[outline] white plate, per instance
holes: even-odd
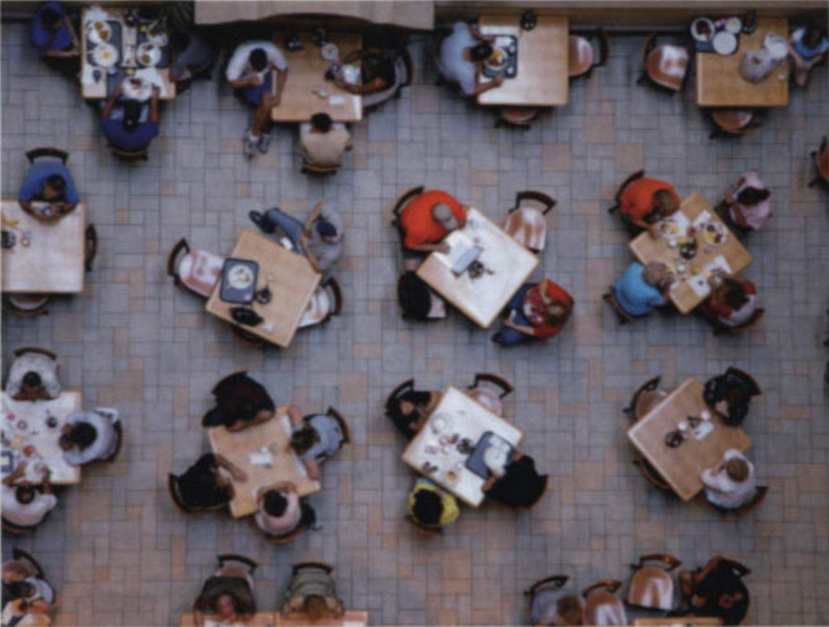
[[[123,89],[123,96],[127,99],[141,101],[149,100],[152,94],[152,85],[147,81],[141,77],[135,76],[125,78],[121,85]],[[133,80],[139,81],[140,85],[133,85]]]
[[[339,58],[339,50],[336,44],[330,42],[321,47],[320,53],[323,59],[330,62],[336,62]]]
[[[138,46],[136,57],[139,64],[145,67],[154,67],[161,59],[161,49],[157,46],[149,42],[144,42]]]
[[[737,35],[742,29],[743,25],[741,19],[738,17],[735,16],[727,18],[724,27],[725,31]]]
[[[738,45],[738,41],[735,35],[729,32],[724,31],[720,31],[713,37],[712,44],[715,51],[716,52],[721,55],[729,55],[734,53],[737,49]]]
[[[112,27],[107,22],[101,21],[96,21],[92,22],[88,22],[86,27],[87,29],[87,35],[90,42],[97,44],[108,42],[112,35]]]
[[[691,25],[690,31],[695,40],[702,42],[710,41],[715,31],[714,23],[708,18],[701,17],[694,20]],[[707,32],[704,32],[704,26],[707,26]]]
[[[98,44],[92,53],[93,61],[98,67],[109,68],[113,67],[119,62],[119,54],[117,49],[113,46],[109,44]]]
[[[243,290],[249,287],[253,282],[253,274],[249,267],[239,264],[239,265],[232,266],[228,272],[228,282],[231,287],[238,290]]]

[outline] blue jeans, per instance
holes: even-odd
[[[303,248],[300,243],[300,238],[304,228],[304,224],[301,221],[278,208],[273,208],[265,211],[265,218],[283,231],[285,235],[291,242],[295,251],[304,254]]]
[[[248,104],[254,107],[258,107],[261,102],[263,94],[268,92],[271,90],[272,82],[272,72],[268,71],[262,84],[260,85],[247,86],[239,89],[238,92],[241,98]]]
[[[525,283],[521,288],[509,302],[507,308],[507,315],[515,311],[514,323],[523,326],[531,326],[529,319],[525,316],[523,308],[523,301],[527,291],[535,284]],[[509,327],[503,326],[497,334],[498,342],[503,345],[510,346],[526,342],[532,340],[533,336],[521,332]]]

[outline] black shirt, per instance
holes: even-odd
[[[524,454],[519,460],[510,462],[506,467],[504,476],[496,481],[494,485],[486,492],[486,496],[504,504],[512,506],[523,506],[528,507],[534,504],[541,496],[545,489],[547,481],[547,475],[538,475],[533,458]]]
[[[177,478],[179,492],[184,503],[190,506],[201,507],[212,507],[226,504],[232,499],[229,486],[219,484],[218,479],[219,466],[214,454],[205,454],[190,468]]]

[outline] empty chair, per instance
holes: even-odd
[[[203,250],[191,250],[186,238],[181,238],[170,251],[167,262],[167,274],[173,278],[175,284],[183,287],[192,293],[203,298],[208,298],[221,275],[225,257]],[[178,259],[183,251],[185,255]]]
[[[668,554],[649,554],[640,557],[639,562],[631,566],[634,571],[630,581],[627,596],[627,604],[648,609],[673,610],[676,604],[676,586],[671,572],[683,562]],[[661,565],[647,564],[650,562],[657,562]]]
[[[829,187],[829,146],[827,140],[827,136],[824,136],[818,151],[813,151],[810,155],[814,161],[817,173],[817,176],[808,184],[809,188],[819,184],[825,187]]]
[[[654,408],[668,395],[668,392],[658,387],[662,377],[657,376],[647,381],[639,387],[633,395],[629,404],[623,411],[627,415],[631,422],[635,422],[642,418]]]
[[[593,34],[586,37],[575,35],[569,35],[568,46],[569,50],[568,59],[568,72],[570,78],[583,76],[589,79],[594,68],[604,66],[610,54],[610,39],[605,29],[598,29],[595,34],[599,44],[598,61],[592,44]]]
[[[710,118],[715,128],[709,136],[709,139],[720,137],[745,135],[757,129],[762,125],[759,112],[749,109],[712,109],[709,113]]]
[[[2,308],[4,312],[17,317],[33,317],[48,314],[48,306],[51,301],[51,296],[42,294],[2,294]]]
[[[543,109],[536,107],[503,107],[498,110],[498,118],[495,124],[496,127],[510,126],[521,128],[527,130],[541,120],[541,116]]]
[[[615,625],[627,625],[628,621],[624,605],[616,593],[622,585],[622,581],[614,580],[603,580],[589,586],[582,591],[585,607],[585,615],[584,624],[596,626]]]
[[[492,412],[498,415],[502,415],[503,411],[503,405],[502,400],[513,391],[512,385],[503,378],[497,375],[489,373],[476,373],[473,384],[469,386],[467,394]],[[481,385],[482,383],[489,383],[493,387]]]
[[[341,314],[343,305],[343,298],[341,289],[338,282],[332,276],[328,280],[316,288],[304,311],[298,327],[301,328],[311,326],[329,321],[331,317],[336,316]]]
[[[651,34],[647,37],[643,51],[642,66],[643,72],[636,84],[642,84],[647,81],[654,85],[665,89],[675,94],[679,92],[683,87],[688,68],[689,58],[689,52],[685,47],[671,44],[657,45],[655,35]]]
[[[534,191],[524,191],[517,193],[514,207],[510,209],[503,229],[517,241],[530,250],[537,253],[545,249],[546,242],[547,226],[546,215],[556,206],[556,201],[545,193]]]

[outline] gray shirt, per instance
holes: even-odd
[[[321,461],[330,457],[338,451],[342,443],[343,435],[338,422],[333,418],[326,414],[315,414],[305,419],[304,422],[311,426],[319,435],[320,440],[299,457],[304,461],[314,460]],[[305,424],[294,426],[294,431],[298,431],[304,427]]]
[[[118,435],[110,419],[95,412],[78,412],[73,414],[66,420],[66,424],[72,425],[82,423],[89,423],[96,430],[96,438],[88,447],[82,450],[72,449],[64,452],[64,459],[67,464],[77,466],[99,459],[105,459],[114,453],[118,442]]]
[[[178,53],[174,64],[170,71],[171,77],[174,81],[179,81],[191,79],[193,75],[201,72],[208,68],[212,63],[215,56],[213,48],[210,45],[201,35],[191,30],[186,32],[189,42],[186,48]]]
[[[341,216],[330,204],[326,202],[321,209],[319,219],[329,222],[334,225],[338,234],[338,238],[336,242],[325,241],[318,233],[315,224],[311,227],[311,232],[308,238],[308,250],[314,255],[320,268],[323,272],[327,272],[332,269],[342,254],[343,250],[343,237],[344,224]]]

